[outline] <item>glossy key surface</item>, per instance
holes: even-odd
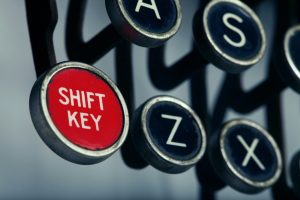
[[[201,158],[204,153],[206,145],[206,140],[205,131],[200,120],[194,112],[186,104],[179,100],[168,96],[157,96],[149,100],[138,109],[133,118],[132,125],[132,138],[137,150],[148,163],[165,172],[172,173],[177,173],[185,171],[197,162]]]
[[[221,0],[217,1],[212,1],[206,6],[204,10],[199,10],[194,19],[194,37],[199,47],[201,52],[205,57],[208,60],[218,67],[228,72],[240,72],[245,70],[259,61],[263,56],[265,49],[265,35],[263,27],[259,19],[251,8],[250,8],[245,4],[240,1],[234,0]]]
[[[181,8],[178,0],[106,0],[106,5],[108,13],[113,25],[120,34],[127,39],[136,44],[147,47],[157,46],[163,44],[167,40],[173,36],[178,30],[181,23],[182,14],[181,13]]]
[[[56,65],[54,68],[39,78],[32,90],[30,101],[31,114],[35,127],[42,138],[49,147],[59,155],[64,158],[73,162],[81,164],[92,164],[101,161],[109,156],[117,150],[125,140],[127,134],[129,121],[126,105],[120,92],[110,79],[103,73],[99,70],[91,66],[82,63],[74,62],[65,62]]]
[[[277,145],[272,137],[260,126],[252,121],[241,119],[233,120],[225,124],[220,130],[218,135],[212,140],[211,147],[210,156],[217,173],[224,182],[236,189],[242,192],[249,193],[253,193],[258,192],[274,184],[279,177],[282,169],[282,162],[280,153]]]

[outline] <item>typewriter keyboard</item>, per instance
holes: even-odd
[[[300,84],[300,3],[296,0],[144,0],[69,0],[15,1],[0,1],[0,30],[2,71],[0,75],[1,109],[0,120],[1,139],[0,146],[0,199],[190,199],[213,200],[241,199],[300,200],[300,136],[298,132],[300,116],[299,102]]]

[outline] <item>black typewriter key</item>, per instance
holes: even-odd
[[[296,194],[300,197],[300,151],[298,151],[294,156],[292,159],[290,167],[290,175],[293,186],[293,188]]]
[[[191,108],[180,100],[167,96],[158,96],[149,100],[138,108],[132,119],[131,134],[135,148],[146,161],[155,168],[167,173],[179,173],[187,170],[200,160],[205,151],[206,145],[206,137],[204,128],[200,120]]]
[[[264,29],[259,19],[253,11],[247,5],[240,1],[236,0],[217,0],[209,2],[204,10],[199,10],[194,18],[193,27],[195,40],[201,52],[206,59],[221,69],[231,73],[236,73],[244,71],[261,60],[265,51],[266,42]]]
[[[286,33],[284,38],[283,51],[284,49],[283,57],[279,57],[285,62],[282,64],[278,65],[279,73],[283,80],[285,82],[293,89],[299,93],[300,93],[300,56],[299,58],[300,50],[300,25],[296,25],[296,26],[290,28]]]
[[[248,193],[257,193],[271,186],[276,182],[280,175],[282,170],[282,158],[278,147],[274,140],[267,131],[257,124],[248,120],[239,119],[230,121],[223,126],[210,142],[209,156],[216,172],[223,181],[230,186],[241,192]]]
[[[160,45],[174,35],[178,30],[181,23],[182,14],[181,11],[181,7],[178,0],[106,0],[106,5],[108,13],[113,25],[119,33],[127,39],[136,44],[141,46],[150,47],[156,46]]]

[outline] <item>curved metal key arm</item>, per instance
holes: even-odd
[[[69,5],[67,17],[66,34],[66,46],[68,57],[72,60],[76,60],[87,63],[92,64],[94,63],[106,54],[113,48],[114,48],[121,39],[121,37],[115,30],[111,24],[109,25],[86,43],[83,39],[83,22],[86,6],[87,0],[71,0]]]
[[[34,61],[36,73],[37,77],[39,77],[43,73],[51,68],[56,62],[56,58],[54,50],[53,41],[53,33],[58,19],[57,8],[55,0],[50,0],[36,1],[26,0],[25,2],[26,8],[27,20],[29,31],[30,40],[32,48],[32,53]]]

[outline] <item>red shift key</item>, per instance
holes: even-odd
[[[38,80],[32,90],[30,101],[31,116],[36,129],[39,134],[46,144],[55,152],[62,157],[72,162],[83,164],[92,164],[102,161],[116,151],[121,146],[125,139],[128,131],[128,125],[129,121],[127,108],[124,100],[120,92],[113,82],[101,71],[91,66],[82,63],[74,62],[65,62],[57,65]]]

